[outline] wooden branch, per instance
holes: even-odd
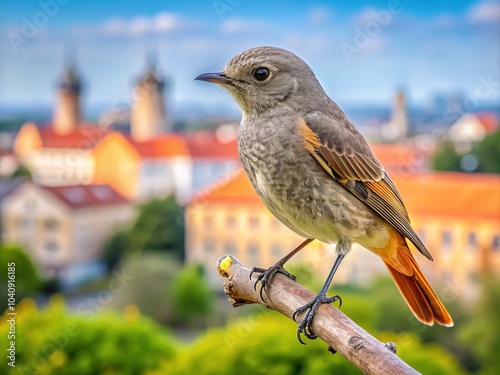
[[[312,329],[329,346],[329,350],[340,353],[350,362],[364,373],[369,375],[420,374],[396,356],[394,344],[384,344],[372,336],[360,327],[339,310],[329,305],[321,305],[313,320]],[[263,293],[266,302],[262,301],[258,294],[259,288],[256,293],[252,287],[259,273],[255,273],[250,280],[250,270],[242,266],[234,256],[228,255],[220,257],[217,265],[220,275],[228,279],[224,282],[224,290],[234,308],[246,304],[257,303],[277,311],[291,319],[295,310],[312,300],[315,295],[304,287],[284,275],[277,273],[274,277],[267,291]],[[304,314],[300,314],[296,319],[300,321]]]

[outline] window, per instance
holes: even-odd
[[[30,223],[29,219],[25,217],[22,217],[18,219],[18,225],[21,229],[24,228],[28,227]]]
[[[255,264],[259,263],[259,249],[258,245],[254,243],[250,243],[248,246],[247,251],[248,249],[248,260],[251,264]]]
[[[257,257],[259,254],[259,249],[258,245],[252,243],[248,245],[248,253],[250,257]]]
[[[235,244],[233,242],[229,242],[225,244],[224,249],[226,254],[235,254],[237,249]]]
[[[236,222],[237,224],[236,218],[233,216],[228,216],[226,219],[226,223],[227,227],[232,228],[236,227]]]
[[[58,220],[54,218],[50,218],[46,220],[45,221],[45,228],[48,230],[57,230],[59,226],[59,221],[56,221]]]
[[[282,257],[284,250],[283,252],[283,247],[279,244],[276,243],[272,245],[271,251],[272,255],[274,258],[278,258]]]
[[[45,246],[45,249],[48,251],[53,252],[58,250],[59,248],[58,243],[54,241],[48,241]]]
[[[494,235],[492,239],[492,249],[497,252],[500,251],[500,235]]]
[[[212,239],[208,239],[204,241],[204,246],[203,244],[204,250],[204,252],[207,254],[213,254],[215,251],[215,244],[213,240]]]
[[[475,232],[470,232],[468,233],[467,242],[469,249],[474,250],[477,248],[477,236]]]
[[[204,217],[204,223],[205,229],[211,229],[213,226],[214,220],[212,216],[208,216],[208,215]]]
[[[442,247],[445,249],[450,249],[452,245],[452,235],[450,231],[448,230],[442,232]]]
[[[258,228],[259,224],[259,218],[257,217],[250,217],[249,220],[249,224],[250,228]]]

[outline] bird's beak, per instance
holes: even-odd
[[[198,75],[195,79],[212,83],[221,84],[231,85],[233,81],[223,73],[221,72],[217,72],[219,73],[206,73]]]

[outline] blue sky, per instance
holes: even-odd
[[[493,101],[499,99],[500,33],[500,0],[427,2],[414,0],[309,2],[299,1],[275,1],[257,2],[245,0],[172,1],[140,0],[136,1],[56,0],[0,2],[0,105],[49,105],[53,102],[54,86],[63,64],[65,49],[77,55],[78,66],[86,81],[86,103],[92,105],[127,100],[133,80],[144,69],[147,50],[157,51],[161,70],[173,80],[169,94],[172,105],[234,106],[226,94],[192,79],[199,73],[220,70],[229,58],[245,49],[260,45],[274,45],[291,50],[308,62],[332,98],[341,104],[362,103],[389,103],[395,88],[405,87],[414,103],[426,103],[434,93],[459,91],[471,96],[484,79],[491,82],[489,94],[480,100]],[[25,26],[27,22],[35,25],[36,31]]]

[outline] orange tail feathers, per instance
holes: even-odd
[[[416,318],[423,323],[428,325],[432,325],[436,322],[444,326],[450,327],[454,324],[450,315],[431,287],[405,243],[404,247],[400,245],[396,254],[391,257],[382,257],[399,290]],[[402,272],[395,268],[399,268]],[[402,269],[401,265],[404,265]]]

